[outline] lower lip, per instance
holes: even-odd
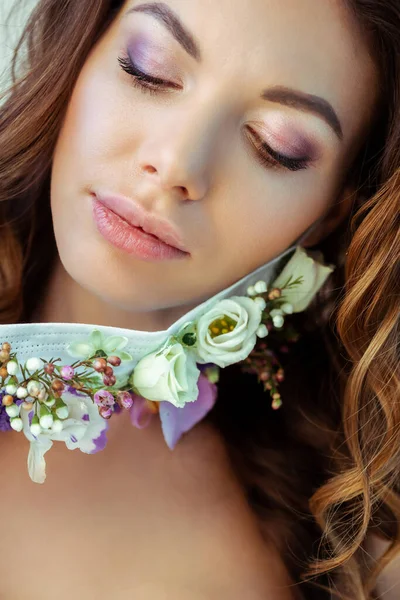
[[[155,261],[162,261],[166,260],[187,258],[189,254],[167,244],[166,244],[154,236],[145,232],[139,228],[131,225],[96,199],[93,199],[93,216],[98,230],[102,236],[114,246],[124,251],[141,259]]]

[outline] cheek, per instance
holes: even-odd
[[[262,177],[263,183],[256,182],[250,170],[240,181],[236,180],[230,194],[224,194],[218,213],[213,216],[213,222],[221,224],[217,237],[222,251],[226,254],[226,260],[233,260],[237,264],[250,265],[252,269],[272,258],[293,243],[315,221],[323,215],[328,208],[333,192],[333,177],[330,184],[326,175],[318,174],[315,168],[294,173],[282,170],[268,170]],[[260,172],[257,177],[260,181]]]
[[[94,77],[88,80],[84,77],[78,81],[71,98],[57,144],[55,159],[65,164],[74,163],[82,167],[75,171],[75,176],[93,161],[101,161],[105,153],[112,153],[122,127],[118,119],[118,108],[113,95],[107,93],[99,78]]]

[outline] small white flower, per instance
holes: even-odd
[[[44,414],[40,417],[39,422],[42,429],[49,429],[52,427],[53,423],[53,418],[52,414],[48,413],[49,414]]]
[[[265,300],[261,297],[255,297],[253,300],[259,307],[262,312],[266,307],[267,304]]]
[[[291,303],[287,302],[286,302],[280,307],[283,313],[288,314],[292,314],[293,312],[293,307]]]
[[[29,394],[26,388],[21,386],[17,388],[16,394],[19,399],[25,399]]]
[[[27,387],[28,394],[34,398],[37,398],[44,387],[43,384],[37,381],[33,380],[32,380],[28,382]]]
[[[273,323],[276,328],[280,328],[283,326],[284,322],[284,317],[281,315],[275,315],[272,320],[273,320]]]
[[[17,362],[12,360],[7,363],[6,368],[9,375],[16,375],[18,371],[18,364]]]
[[[256,295],[255,286],[252,285],[247,288],[247,295],[251,297]]]
[[[333,265],[326,265],[322,263],[322,255],[311,251],[306,252],[302,247],[298,246],[294,254],[287,264],[274,282],[272,287],[283,288],[289,279],[295,280],[302,276],[302,282],[297,285],[282,290],[282,294],[281,298],[291,304],[293,308],[293,312],[300,312],[306,309],[327,278],[335,268]]]
[[[43,362],[37,357],[32,357],[28,359],[27,360],[25,364],[26,369],[31,373],[33,373],[43,368]]]
[[[60,401],[59,400],[56,410],[56,415],[61,419],[66,419],[69,415],[69,409],[67,405],[64,402]]]
[[[42,429],[39,423],[38,417],[37,416],[33,418],[32,423],[30,426],[30,431],[35,437],[39,436],[42,431]]]
[[[254,287],[256,293],[260,293],[258,294],[264,293],[268,290],[267,285],[265,281],[261,280],[257,282]]]
[[[132,360],[132,356],[123,350],[128,343],[128,338],[123,336],[112,336],[106,337],[98,330],[93,330],[86,341],[78,342],[74,342],[68,345],[66,349],[69,355],[75,358],[86,359],[96,354],[97,351],[101,350],[105,352],[108,356],[112,355],[117,356],[123,361],[128,361]]]
[[[261,324],[258,328],[256,332],[256,334],[259,338],[263,338],[267,336],[268,334],[268,330],[265,324]]]
[[[194,402],[198,396],[198,390],[197,383],[200,373],[193,355],[186,350],[180,343],[165,346],[162,350],[150,354],[141,359],[136,366],[130,380],[134,390],[137,394],[149,400],[156,401],[167,401],[179,408],[190,402]]]
[[[10,384],[6,386],[6,393],[13,396],[16,394],[17,390],[17,386],[14,384]]]
[[[246,359],[256,344],[256,332],[261,322],[262,316],[262,310],[252,298],[235,296],[220,301],[197,321],[197,346],[195,350],[198,356],[198,363],[213,363],[222,368]]]
[[[18,416],[20,412],[20,406],[19,406],[16,404],[12,404],[10,405],[5,407],[5,410],[7,414],[10,418],[13,418]]]
[[[273,323],[276,328],[280,328],[283,326],[284,322],[284,318],[283,313],[281,309],[272,309],[270,312],[270,316],[272,319]]]
[[[10,424],[13,429],[18,432],[21,432],[23,428],[23,423],[21,418],[17,417],[18,418],[14,418],[10,419]]]

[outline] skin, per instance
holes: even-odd
[[[202,57],[201,63],[190,57],[157,18],[142,12],[126,13],[141,2],[127,2],[90,54],[76,82],[54,154],[51,187],[52,214],[60,258],[38,319],[82,321],[154,331],[168,326],[189,309],[278,255],[319,218],[322,222],[307,243],[314,243],[333,229],[349,210],[352,196],[350,186],[344,186],[344,175],[366,132],[375,105],[376,73],[364,40],[342,5],[337,1],[289,0],[282,5],[271,0],[254,0],[250,12],[246,0],[224,0],[217,4],[210,0],[172,0],[168,3],[198,41]],[[111,246],[97,231],[92,216],[92,191],[107,190],[136,199],[149,211],[170,219],[179,229],[190,254],[190,258],[159,263],[140,260]],[[259,98],[262,90],[282,85],[321,97],[331,104],[342,124],[342,141],[325,121],[315,114]],[[128,50],[140,69],[177,85],[153,95],[134,86],[132,77],[123,71],[117,61]],[[312,156],[307,168],[296,171],[259,162],[256,135],[279,153],[295,158]]]
[[[363,39],[340,2],[332,0],[252,0],[250,12],[248,0],[167,0],[200,43],[204,62],[197,64],[153,17],[145,14],[123,15],[140,2],[127,2],[89,56],[76,82],[54,154],[51,193],[54,227],[60,256],[36,318],[46,321],[78,321],[152,330],[166,327],[191,305],[223,288],[281,252],[317,219],[322,221],[307,242],[311,245],[334,228],[350,209],[353,189],[343,177],[363,138],[375,106],[376,74]],[[42,600],[73,597],[155,600],[211,599],[294,600],[294,590],[275,543],[265,544],[230,466],[222,439],[207,423],[200,423],[171,453],[163,441],[157,419],[144,431],[133,429],[125,413],[110,421],[107,450],[89,457],[56,444],[48,456],[48,478],[44,487],[31,483],[26,474],[26,440],[21,436],[4,436],[0,466],[3,505],[10,508],[10,517],[2,521],[2,537],[8,556],[20,556],[23,543],[23,580],[10,573],[7,560],[0,563],[0,577],[4,598]],[[146,263],[114,249],[98,233],[92,220],[90,189],[102,188],[138,199],[147,209],[170,219],[180,228],[191,255],[188,260],[165,263]],[[324,121],[313,114],[259,99],[262,88],[283,84],[326,99],[338,114],[343,130],[342,142]],[[295,172],[260,164],[245,129],[249,125],[278,151],[290,155],[297,140],[304,138],[313,149],[314,158],[309,168]],[[153,97],[135,88],[116,60],[129,45],[137,45],[142,44],[141,68],[180,84],[181,88]],[[276,521],[270,523],[270,540],[280,539]],[[59,575],[67,573],[60,588]]]

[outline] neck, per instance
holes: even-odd
[[[111,305],[78,284],[66,271],[58,257],[55,263],[47,286],[43,294],[42,300],[31,318],[31,322],[48,322],[82,323],[125,328],[141,331],[158,331],[165,330],[173,323],[194,306],[181,306],[144,312],[135,312],[123,310]]]

